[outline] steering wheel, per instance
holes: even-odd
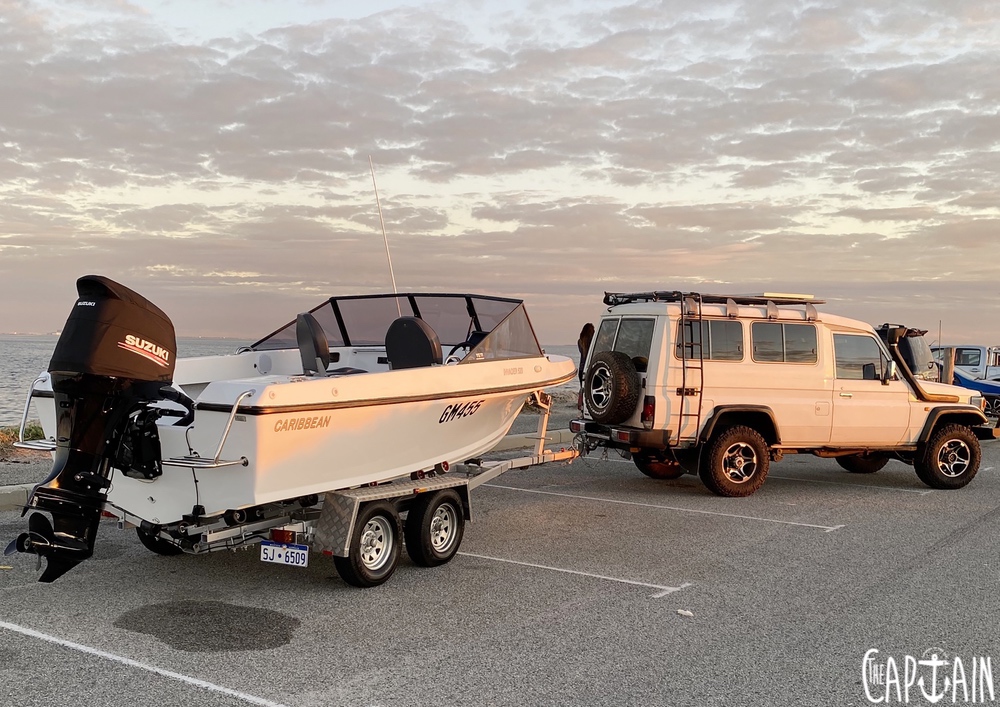
[[[453,356],[461,349],[466,349],[466,356],[471,348],[470,342],[466,341],[455,345],[450,351],[445,359],[449,359]]]

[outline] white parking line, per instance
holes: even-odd
[[[587,500],[610,504],[616,504],[670,510],[688,513],[718,516],[781,524],[819,529],[825,532],[832,532],[846,526],[845,525],[829,526],[782,520],[694,509],[646,503],[623,501],[611,499],[545,491],[528,489],[490,484],[483,484],[482,487],[487,487],[521,492]]]
[[[27,636],[43,640],[57,645],[160,675],[172,679],[177,680],[207,690],[224,694],[263,707],[285,707],[279,703],[237,691],[198,679],[187,676],[93,648],[45,634],[34,630],[9,623],[0,621],[0,628]]]
[[[924,490],[906,489],[895,487],[885,487],[865,485],[842,482],[828,481],[771,475],[768,475],[768,479],[788,480],[801,482],[844,486],[869,489],[887,491],[903,492],[921,495],[926,495],[934,492],[932,489]]]
[[[653,598],[659,598],[691,586],[691,583],[686,582],[677,587],[665,586],[625,579],[606,576],[533,563],[524,562],[466,552],[460,552],[456,554],[475,558],[548,570],[626,584],[662,590],[650,596]]]

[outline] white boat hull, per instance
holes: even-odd
[[[181,428],[164,427],[159,431],[164,459],[188,456],[188,441],[201,458],[211,458],[224,432],[232,402],[245,390],[255,391],[240,406],[220,456],[227,460],[245,458],[247,464],[205,469],[164,466],[164,474],[152,483],[115,473],[107,498],[110,505],[156,525],[177,522],[199,504],[207,515],[369,484],[472,459],[492,449],[508,432],[530,392],[564,382],[573,376],[573,362],[562,357],[530,359],[519,367],[522,384],[491,392],[485,382],[494,374],[501,384],[510,362],[486,363],[463,367],[453,366],[304,381],[281,376],[210,384],[199,398],[199,405],[216,399],[217,409],[199,409],[192,429],[186,435]],[[316,403],[316,388],[327,389],[328,402]],[[439,385],[447,379],[455,393],[442,392]],[[383,397],[358,398],[375,390],[383,391]],[[268,406],[267,401],[288,403]]]

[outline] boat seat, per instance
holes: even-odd
[[[303,373],[308,376],[325,375],[330,362],[330,349],[325,333],[316,318],[310,313],[299,313],[296,318],[296,337],[302,363]]]
[[[429,366],[442,363],[442,348],[437,335],[431,326],[421,319],[407,316],[398,318],[390,325],[385,338],[386,353],[390,370],[395,370]]]

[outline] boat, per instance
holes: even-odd
[[[986,402],[985,412],[992,417],[1000,417],[1000,381],[975,378],[965,371],[955,366],[953,384],[969,389],[981,392]]]
[[[178,359],[173,324],[164,312],[130,288],[103,276],[87,275],[77,281],[78,298],[58,340],[47,372],[33,383],[27,402],[35,401],[47,441],[22,444],[53,451],[52,473],[31,491],[24,511],[32,510],[27,530],[11,543],[7,551],[34,553],[48,560],[40,581],[51,582],[92,555],[97,526],[103,511],[137,526],[142,543],[160,554],[209,551],[231,547],[273,518],[295,519],[282,508],[317,509],[330,491],[373,487],[400,478],[418,479],[445,473],[452,465],[476,458],[493,448],[507,433],[529,396],[572,380],[576,371],[571,358],[543,353],[521,300],[476,294],[423,293],[332,296],[235,354]],[[226,528],[214,545],[208,531]]]

